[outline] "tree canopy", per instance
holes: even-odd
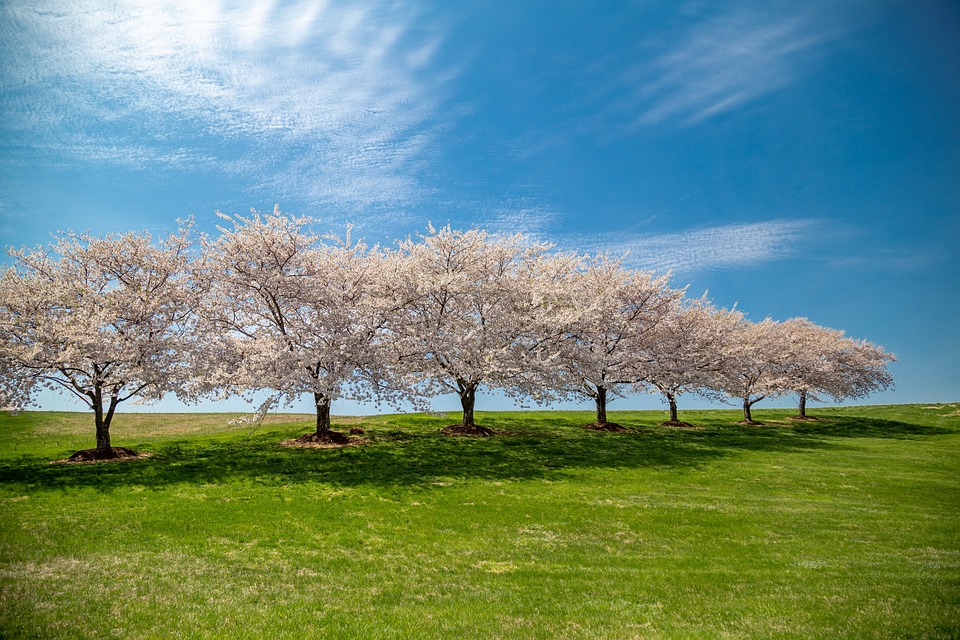
[[[318,416],[314,438],[337,439],[330,431],[330,405],[341,398],[423,404],[424,398],[443,393],[456,393],[464,410],[458,432],[484,434],[473,420],[478,391],[486,387],[543,403],[577,396],[595,401],[598,426],[605,425],[607,400],[633,390],[660,393],[671,409],[667,424],[678,424],[677,396],[690,393],[741,401],[748,422],[752,405],[765,397],[797,393],[803,418],[807,399],[863,397],[894,383],[887,366],[895,357],[880,347],[802,318],[751,322],[741,310],[716,308],[706,297],[691,298],[664,275],[628,268],[617,258],[562,252],[526,237],[444,227],[398,242],[394,248],[369,247],[347,228],[343,235],[317,233],[311,220],[287,216],[276,209],[269,215],[225,216],[217,233],[191,241],[190,223],[156,241],[146,232],[96,237],[87,234],[61,233],[49,247],[7,250],[14,262],[0,277],[0,403],[6,406],[28,406],[38,385],[65,391],[81,399],[94,413],[98,449],[110,451],[109,425],[118,404],[130,399],[150,402],[172,391],[186,399],[267,393],[273,402],[312,396]]]

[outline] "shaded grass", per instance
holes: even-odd
[[[477,421],[500,432],[494,439],[450,438],[437,433],[451,418],[390,415],[338,423],[363,425],[369,445],[337,450],[281,448],[278,442],[310,429],[310,416],[277,416],[256,430],[225,427],[225,416],[117,416],[115,442],[154,453],[150,459],[103,465],[49,465],[49,461],[88,445],[83,415],[32,413],[0,420],[0,637],[517,637],[521,638],[718,637],[957,637],[960,633],[960,480],[960,422],[956,405],[823,409],[818,422],[792,423],[789,410],[755,412],[768,426],[741,427],[737,411],[684,412],[683,419],[703,427],[696,431],[660,427],[662,412],[612,412],[611,419],[630,428],[627,433],[600,433],[580,428],[593,418],[589,412],[479,413]]]

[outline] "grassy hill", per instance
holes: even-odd
[[[818,422],[793,422],[789,410],[756,410],[765,427],[741,426],[739,411],[688,411],[680,416],[700,429],[662,428],[663,412],[611,412],[610,419],[629,427],[623,434],[581,429],[594,418],[590,412],[478,413],[477,421],[499,432],[493,439],[453,438],[438,432],[456,416],[395,415],[334,419],[334,428],[363,427],[363,443],[342,449],[282,448],[279,443],[312,429],[312,416],[274,415],[256,429],[226,425],[229,416],[205,414],[119,414],[114,421],[113,443],[152,454],[145,459],[84,465],[50,464],[94,443],[91,415],[36,412],[0,417],[0,637],[275,638],[742,638],[960,638],[960,404],[818,409]]]

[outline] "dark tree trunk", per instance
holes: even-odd
[[[806,411],[806,406],[807,394],[806,390],[801,390],[799,393],[799,410],[798,417],[803,418],[807,418]]]
[[[314,392],[314,398],[316,410],[316,426],[314,432],[305,434],[297,438],[295,442],[310,445],[318,443],[323,444],[346,445],[350,444],[349,436],[331,429],[331,399],[320,392]]]
[[[94,410],[96,430],[96,450],[107,451],[111,449],[111,442],[109,430],[118,401],[116,396],[111,396],[107,411],[104,413],[104,404],[102,390],[98,388],[89,395]]]
[[[111,444],[109,430],[109,422],[105,422],[102,407],[97,406],[95,409],[96,435],[96,448],[99,450],[107,450],[111,449]]]
[[[670,415],[669,422],[674,423],[679,423],[678,412],[677,404],[675,396],[671,393],[665,394],[668,401],[669,407],[669,411]]]
[[[106,411],[104,411],[103,389],[98,386],[92,391],[87,393],[89,404],[94,412],[96,431],[96,448],[77,451],[69,457],[68,462],[88,462],[133,457],[137,457],[137,452],[123,447],[112,447],[109,429],[117,406],[123,400],[117,397],[116,392],[110,396]]]
[[[461,384],[459,394],[463,412],[463,416],[461,424],[464,427],[475,427],[474,410],[476,397],[477,383]]]
[[[494,435],[494,431],[486,427],[480,426],[475,423],[474,411],[476,396],[476,392],[480,382],[466,382],[458,379],[458,392],[462,408],[462,419],[461,424],[449,425],[441,430],[445,434],[453,436],[485,437]]]
[[[607,423],[606,405],[607,403],[607,389],[602,386],[596,386],[596,393],[594,397],[596,405],[596,422],[600,425]]]
[[[743,398],[743,403],[744,423],[752,423],[751,409],[753,402],[748,398]]]
[[[316,434],[318,437],[331,431],[331,421],[330,416],[331,402],[329,398],[318,392],[314,392],[315,403],[316,407]]]

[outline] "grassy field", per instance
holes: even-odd
[[[627,433],[598,433],[578,427],[594,419],[589,412],[478,413],[478,422],[500,432],[490,439],[450,438],[437,432],[456,417],[386,416],[334,420],[335,427],[363,426],[368,443],[342,449],[293,449],[277,444],[311,429],[311,416],[273,416],[257,429],[226,426],[226,415],[117,415],[113,443],[152,453],[146,460],[81,465],[49,464],[93,443],[92,417],[81,414],[35,412],[0,418],[0,637],[273,638],[960,638],[960,404],[819,409],[820,422],[792,423],[790,411],[756,410],[765,427],[739,426],[739,411],[682,412],[681,418],[701,426],[700,431],[659,427],[663,412],[612,412],[609,418],[631,428]]]

